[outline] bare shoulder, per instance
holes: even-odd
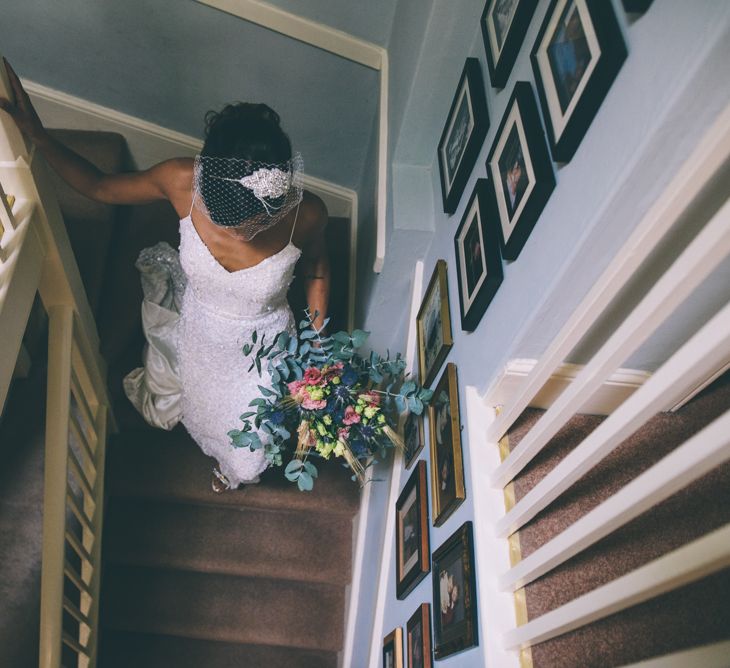
[[[328,213],[327,208],[321,198],[310,192],[305,190],[303,194],[303,198],[299,208],[295,231],[295,237],[300,241],[300,245],[306,245],[311,243],[320,237],[326,227],[328,220]]]
[[[176,192],[185,192],[189,193],[192,181],[194,161],[194,158],[173,158],[160,163],[153,168],[160,176],[171,193]]]

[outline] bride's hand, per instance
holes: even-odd
[[[35,110],[28,95],[24,89],[18,77],[6,59],[2,59],[7,73],[9,82],[15,98],[14,103],[6,98],[0,97],[0,108],[6,112],[11,116],[21,132],[32,140],[34,140],[43,134],[44,130],[42,123]]]

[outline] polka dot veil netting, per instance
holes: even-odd
[[[289,161],[277,163],[268,163],[237,158],[224,158],[209,156],[196,156],[194,165],[193,196],[193,205],[218,225],[235,229],[238,235],[248,240],[280,221],[301,201],[303,192],[301,180],[303,162],[300,154],[295,153]]]

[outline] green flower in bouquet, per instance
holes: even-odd
[[[288,444],[296,433],[296,445],[292,457],[285,467],[285,476],[305,492],[312,489],[318,471],[309,456],[313,454],[324,459],[343,458],[361,484],[365,482],[365,469],[379,451],[383,457],[387,448],[404,447],[393,427],[398,414],[408,410],[420,415],[433,393],[404,377],[406,363],[400,355],[383,357],[374,352],[364,356],[358,352],[368,338],[369,333],[357,329],[350,333],[341,331],[329,336],[322,333],[328,321],[319,329],[315,327],[313,317],[307,311],[306,319],[299,323],[299,336],[294,338],[287,332],[280,332],[268,343],[253,332],[250,343],[243,345],[243,354],[252,358],[250,370],[255,367],[261,376],[265,368],[270,382],[268,386],[258,385],[261,395],[249,404],[254,409],[240,416],[244,427],[228,432],[234,446],[263,450],[271,465],[282,466]]]

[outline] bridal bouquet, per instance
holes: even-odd
[[[366,467],[375,454],[391,447],[403,448],[403,444],[393,427],[397,414],[408,410],[419,415],[433,393],[404,378],[405,362],[400,355],[384,358],[374,352],[364,357],[358,353],[369,335],[361,330],[324,335],[322,329],[315,328],[311,314],[307,312],[306,319],[299,323],[299,336],[294,338],[287,332],[279,332],[270,343],[253,332],[250,342],[243,345],[243,354],[251,359],[251,371],[255,366],[260,376],[265,367],[270,379],[270,386],[258,385],[261,396],[250,402],[253,410],[240,415],[244,427],[228,432],[234,446],[263,450],[271,465],[282,466],[288,441],[296,434],[296,450],[285,468],[285,476],[304,492],[312,489],[318,471],[309,456],[313,454],[321,458],[342,457],[353,472],[353,478],[364,484]]]

